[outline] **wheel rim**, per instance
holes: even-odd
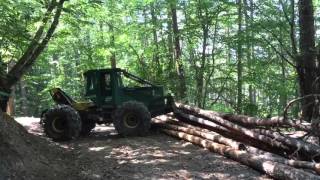
[[[57,117],[58,118],[54,118],[52,122],[52,128],[55,132],[60,133],[64,132],[65,126],[65,120],[62,119]]]
[[[137,127],[139,123],[139,119],[138,118],[135,114],[131,113],[129,113],[125,115],[124,118],[124,125],[129,128],[135,128]]]

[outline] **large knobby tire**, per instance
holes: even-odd
[[[151,116],[149,111],[145,105],[139,102],[133,101],[129,101],[124,103],[123,104],[123,105],[117,109],[114,116],[114,121],[113,119],[114,126],[118,133],[123,136],[138,136],[136,135],[142,136],[147,134],[150,128],[151,124]]]
[[[86,121],[82,121],[82,127],[80,133],[81,136],[87,136],[92,130],[93,129],[95,128],[96,124],[94,121],[89,121],[90,120]]]
[[[71,107],[67,105],[59,105],[55,107],[50,109],[44,114],[43,123],[44,131],[46,135],[50,138],[55,141],[65,141],[77,138],[78,137],[81,130],[81,119],[79,114],[76,110]]]

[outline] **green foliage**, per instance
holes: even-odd
[[[247,5],[243,4],[243,33],[237,33],[238,13],[238,7],[235,0],[228,0],[214,1],[210,0],[198,1],[192,0],[177,1],[177,13],[181,43],[182,59],[188,90],[188,102],[195,105],[199,100],[197,96],[200,90],[204,107],[218,111],[231,112],[236,111],[237,91],[237,47],[241,42],[243,50],[243,73],[242,77],[244,102],[242,108],[246,114],[264,116],[281,114],[284,106],[287,101],[297,96],[297,76],[294,68],[288,64],[286,60],[292,61],[292,44],[290,34],[290,25],[285,16],[291,17],[292,13],[297,19],[297,13],[293,13],[289,1],[284,1],[283,6],[277,0],[259,1],[247,0]],[[55,33],[47,48],[30,71],[24,78],[26,94],[22,93],[20,85],[16,86],[16,112],[22,114],[22,106],[28,106],[28,115],[38,115],[42,109],[50,106],[52,102],[48,94],[50,88],[58,86],[77,99],[83,99],[83,87],[84,81],[82,73],[89,69],[102,68],[107,68],[111,66],[111,58],[115,56],[118,67],[125,69],[146,79],[165,86],[167,91],[176,94],[178,81],[176,73],[176,64],[174,60],[174,39],[172,29],[172,15],[168,1],[160,0],[104,0],[98,1],[72,0],[67,2],[58,28]],[[6,71],[8,63],[19,58],[25,49],[36,29],[45,9],[44,1],[32,0],[23,0],[17,1],[5,0],[0,2],[0,61],[0,72]],[[208,27],[207,41],[204,45],[204,28]],[[317,8],[315,14],[320,14]],[[295,36],[299,36],[297,30]]]

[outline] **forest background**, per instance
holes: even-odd
[[[319,49],[316,45],[320,40],[320,1],[305,0],[306,4],[293,0],[169,0],[69,0],[65,4],[56,30],[47,47],[27,73],[14,87],[11,103],[15,106],[15,116],[39,116],[42,110],[51,106],[53,102],[47,90],[56,87],[60,87],[77,100],[84,100],[84,80],[82,73],[90,69],[119,67],[150,81],[164,86],[167,92],[175,95],[175,99],[207,109],[264,117],[282,115],[284,109],[289,101],[301,96],[301,78],[298,73],[302,62],[306,62],[305,51],[309,48],[315,55]],[[38,28],[46,12],[47,0],[5,0],[0,2],[0,74],[6,74],[24,53]],[[302,32],[306,29],[301,22],[303,7],[312,7],[314,33]],[[291,114],[296,117],[302,108],[297,102],[291,109]],[[314,48],[303,42],[311,42]],[[313,38],[313,42],[302,38]]]

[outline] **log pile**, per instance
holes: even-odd
[[[284,128],[289,128],[294,129],[308,133],[312,132],[312,128],[310,124],[304,123],[303,124],[281,118],[262,119],[240,115],[224,114],[201,109],[187,105],[176,103],[174,110],[174,114],[170,114],[163,116],[154,118],[154,123],[163,132],[169,135],[192,143],[232,159],[266,174],[276,179],[320,179],[320,146],[306,141],[300,138],[294,138],[287,135],[280,131]]]

